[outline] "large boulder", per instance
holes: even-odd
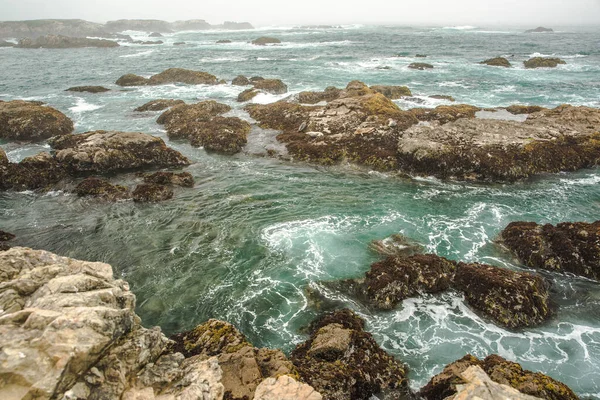
[[[511,64],[506,58],[502,57],[495,57],[481,62],[480,64],[483,64],[491,66],[495,66],[504,67],[508,68],[512,66]]]
[[[405,366],[381,349],[370,334],[364,331],[364,321],[348,309],[327,314],[310,325],[310,339],[294,348],[291,358],[302,379],[318,391],[326,399],[367,399],[384,392],[390,398],[398,398],[408,392]]]
[[[256,45],[265,46],[271,44],[280,44],[281,40],[271,37],[261,37],[252,41],[252,44]]]
[[[282,375],[277,378],[271,377],[266,379],[261,383],[258,386],[255,393],[254,400],[321,400],[323,397],[310,386],[299,382],[291,377],[286,375]]]
[[[122,76],[121,76],[115,83],[120,86],[128,87],[131,86],[144,86],[148,84],[148,79],[144,77],[133,74],[127,74]]]
[[[110,265],[76,260],[58,256],[48,252],[16,247],[0,253],[0,371],[4,383],[0,387],[0,399],[30,398],[41,399],[113,399],[152,398],[159,394],[179,398],[223,399],[221,372],[215,359],[184,359],[183,355],[168,351],[169,340],[157,328],[147,329],[141,326],[139,317],[134,313],[135,299],[126,282],[114,279]]]
[[[161,111],[175,106],[185,104],[184,100],[164,99],[156,99],[158,100],[153,100],[133,110],[139,112],[157,111]]]
[[[242,75],[240,75],[238,76],[232,80],[232,85],[239,86],[246,86],[250,84],[250,82],[248,78]]]
[[[188,137],[193,130],[194,123],[208,121],[216,116],[230,111],[231,107],[213,100],[209,100],[189,105],[185,104],[174,107],[166,111],[157,119],[157,123],[164,124],[170,138],[181,138]]]
[[[538,57],[534,57],[524,62],[524,66],[528,69],[539,68],[554,68],[561,64],[566,64],[566,62],[560,58],[556,58],[548,57],[550,58]]]
[[[468,384],[469,380],[462,375],[470,368],[474,366],[480,367],[489,377],[494,382],[511,387],[526,395],[549,400],[574,400],[579,399],[568,386],[543,374],[522,369],[519,364],[509,361],[497,355],[490,355],[482,361],[470,354],[461,359],[447,365],[441,373],[433,377],[426,386],[420,390],[419,395],[426,400],[436,400],[449,398],[463,390],[462,385]]]
[[[268,93],[275,94],[283,94],[287,93],[288,89],[287,85],[286,85],[279,79],[263,79],[253,83],[255,89],[262,90]]]
[[[103,173],[137,169],[146,167],[168,167],[189,165],[189,160],[177,151],[167,147],[162,139],[147,134],[136,132],[94,131],[81,134],[72,135],[65,135],[53,138],[50,143],[54,150],[56,160],[73,174],[84,173]]]
[[[110,89],[100,86],[79,86],[75,87],[71,87],[65,91],[78,92],[99,93],[107,92],[111,90]]]
[[[247,89],[242,92],[238,95],[237,100],[239,102],[247,102],[251,100],[255,97],[261,92],[253,88],[250,89]]]
[[[404,86],[379,85],[371,86],[371,89],[377,92],[382,94],[388,98],[393,100],[395,99],[399,99],[403,97],[412,95],[411,91],[408,87]]]
[[[39,105],[39,103],[17,100],[6,102],[0,101],[0,138],[11,140],[24,140],[37,141],[44,140],[50,137],[71,133],[74,129],[73,123],[69,118],[59,111],[51,107]]]
[[[499,325],[512,329],[539,325],[549,319],[554,313],[554,307],[549,298],[549,284],[539,275],[523,272],[518,272],[482,264],[474,264],[459,263],[456,269],[453,286],[464,293],[467,303],[474,309],[480,312],[486,317],[491,319]]]
[[[215,85],[218,83],[218,79],[213,75],[205,72],[195,71],[179,68],[170,68],[149,78],[149,85],[158,85],[172,83],[182,83],[192,85],[206,84],[207,85]]]
[[[567,222],[554,225],[548,224],[542,225],[532,222],[512,222],[500,233],[500,242],[517,256],[520,261],[528,267],[564,273],[570,273],[598,281],[600,281],[600,220],[592,223],[578,222],[573,223]]]
[[[61,49],[68,48],[76,48],[93,47],[106,48],[119,47],[120,45],[115,41],[103,39],[94,39],[78,37],[71,37],[59,35],[46,35],[34,39],[30,38],[20,39],[16,47],[28,49],[47,48]]]
[[[471,366],[459,375],[465,382],[456,386],[457,393],[453,396],[447,397],[447,400],[466,400],[470,399],[487,400],[502,400],[506,399],[519,400],[539,400],[541,398],[527,395],[507,385],[496,383],[489,377],[481,367],[477,366]]]

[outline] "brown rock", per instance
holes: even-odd
[[[42,106],[37,103],[16,100],[7,102],[0,101],[0,137],[4,139],[13,140],[23,140],[38,141],[46,139],[50,137],[67,134],[73,131],[74,127],[72,121],[61,112],[51,107],[46,106]]]
[[[528,69],[537,68],[554,68],[561,64],[566,64],[566,62],[559,58],[550,58],[538,57],[534,57],[524,62],[524,66]]]
[[[285,94],[288,90],[287,86],[281,80],[277,79],[263,79],[257,81],[253,83],[255,89],[262,90],[268,93],[275,94]]]
[[[109,91],[111,90],[101,86],[79,86],[75,87],[72,87],[66,90],[67,91],[79,92],[100,93],[101,93]]]
[[[208,121],[216,116],[230,111],[232,107],[212,100],[189,105],[180,105],[172,108],[163,113],[157,120],[157,123],[164,124],[170,138],[176,138],[189,137],[193,130],[194,123]]]
[[[405,86],[393,86],[375,85],[370,88],[377,92],[382,94],[388,98],[393,100],[395,99],[399,99],[406,96],[411,96],[412,94],[409,88]]]
[[[463,118],[475,118],[475,114],[482,109],[481,108],[464,104],[457,105],[442,105],[433,109],[417,108],[409,110],[418,120],[427,122],[436,121],[441,124],[445,124]]]
[[[480,64],[483,64],[491,66],[497,66],[502,67],[509,68],[512,66],[510,62],[505,58],[501,57],[495,57],[497,58],[492,58],[481,62]]]
[[[111,201],[126,199],[130,198],[129,190],[126,187],[112,184],[107,180],[93,177],[88,177],[76,186],[75,192],[79,197],[90,196],[99,197]]]
[[[148,184],[144,183],[137,186],[132,194],[133,200],[136,202],[159,202],[171,199],[173,196],[173,190],[167,186],[155,184]]]
[[[169,172],[157,172],[150,174],[144,175],[144,182],[147,183],[163,185],[171,185],[185,187],[194,187],[194,178],[190,173],[186,172],[179,173]]]
[[[127,74],[122,76],[115,82],[115,83],[120,86],[128,87],[131,86],[144,86],[149,84],[149,80],[146,78],[133,74]]]
[[[426,63],[411,63],[407,68],[419,70],[432,69],[434,68],[434,66],[430,64]]]
[[[240,102],[247,102],[251,100],[260,93],[258,90],[254,89],[248,89],[241,92],[238,96],[237,101]]]
[[[266,37],[261,37],[252,41],[252,44],[257,45],[263,46],[271,44],[277,44],[281,43],[281,40],[277,39],[278,38]]]
[[[250,81],[245,77],[246,76],[240,75],[238,76],[232,80],[232,85],[241,86],[246,86],[250,84]]]
[[[334,87],[328,87],[322,92],[311,92],[307,91],[298,93],[298,102],[304,104],[315,104],[324,101],[328,102],[337,99],[341,95],[342,90]]]
[[[139,112],[157,111],[161,111],[174,106],[186,104],[183,100],[165,99],[159,99],[157,100],[153,100],[135,109],[134,111]]]
[[[207,85],[216,85],[218,82],[217,78],[213,75],[205,72],[195,71],[178,68],[171,68],[149,78],[148,84],[153,85],[158,85],[172,83],[182,83],[192,85],[206,84]]]
[[[531,114],[536,112],[549,110],[543,107],[532,105],[527,106],[525,105],[510,105],[512,106],[506,107],[506,110],[510,113],[514,115],[525,114]]]
[[[250,124],[236,117],[225,117],[217,116],[206,122],[199,122],[193,126],[193,131],[189,136],[191,145],[197,147],[204,147],[206,150],[219,152],[227,154],[234,154],[240,152],[243,147],[247,142],[247,136],[251,129]]]

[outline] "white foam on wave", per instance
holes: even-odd
[[[238,56],[232,56],[230,57],[206,57],[199,59],[200,62],[205,63],[213,63],[233,62],[242,62],[247,60],[247,58]]]
[[[273,103],[291,96],[295,94],[299,93],[299,91],[295,92],[289,92],[284,94],[278,95],[267,93],[260,93],[251,100],[253,104],[268,104]]]
[[[145,51],[134,53],[136,54],[130,54],[118,56],[121,58],[127,58],[142,57],[147,56],[154,53],[157,50],[147,50],[149,51]]]
[[[537,57],[556,57],[566,59],[585,58],[589,56],[581,54],[569,55],[557,55],[556,53],[550,54],[545,54],[537,52],[536,52],[529,55],[530,58]]]
[[[462,30],[460,31],[467,30],[473,30],[478,28],[475,26],[465,25],[463,26],[449,26],[441,28],[441,29],[448,30]]]
[[[75,113],[81,113],[91,111],[93,111],[105,107],[102,105],[97,105],[89,103],[87,103],[85,99],[81,98],[76,98],[76,105],[72,107],[69,108],[69,110]]]
[[[471,86],[467,84],[463,81],[447,81],[443,82],[439,82],[437,85],[440,87],[459,87],[467,89],[471,88]]]

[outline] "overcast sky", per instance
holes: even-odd
[[[220,23],[226,20],[250,22],[257,26],[300,24],[326,24],[375,23],[413,25],[519,25],[535,27],[539,25],[600,25],[600,0],[410,0],[343,0],[305,0],[295,1],[273,0],[72,0],[0,0],[0,20],[14,20],[52,18],[79,18],[98,22],[126,18],[163,19],[171,21],[183,19],[204,19],[213,24]]]

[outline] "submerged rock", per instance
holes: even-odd
[[[186,172],[179,173],[169,172],[155,172],[155,173],[143,175],[143,179],[145,183],[165,185],[171,185],[185,187],[194,187],[194,178],[190,173]]]
[[[54,138],[49,142],[55,151],[55,159],[71,173],[101,173],[137,169],[147,167],[168,167],[189,165],[189,160],[177,151],[167,147],[162,139],[142,133],[134,132],[96,131],[73,135],[66,135]]]
[[[409,64],[408,68],[413,69],[420,70],[433,69],[434,67],[433,65],[426,63],[418,63],[417,62]]]
[[[393,100],[395,99],[399,99],[406,96],[412,96],[411,90],[405,86],[393,86],[377,85],[369,87],[373,90],[384,95],[388,98]]]
[[[281,40],[271,37],[261,37],[252,41],[252,44],[264,46],[270,44],[277,44],[281,43]]]
[[[495,66],[504,67],[508,68],[512,66],[511,64],[506,58],[502,57],[495,57],[497,58],[492,58],[481,62],[480,64],[483,64],[491,66]]]
[[[423,252],[424,248],[421,244],[414,241],[401,234],[395,234],[383,240],[374,240],[369,244],[369,248],[379,254],[385,256],[389,256],[406,257],[421,253]]]
[[[206,84],[207,85],[214,85],[218,84],[218,79],[213,75],[205,72],[189,70],[180,68],[170,68],[158,74],[154,75],[149,78],[145,78],[134,74],[128,74],[124,75],[117,80],[115,84],[122,86],[136,86],[159,85],[173,83],[180,83],[192,85]]]
[[[124,186],[111,184],[108,180],[94,177],[89,177],[79,183],[75,189],[75,192],[79,197],[90,196],[98,197],[109,201],[113,201],[127,199],[131,197],[128,189]]]
[[[263,80],[258,80],[253,83],[255,89],[261,90],[269,93],[278,95],[279,94],[283,94],[287,93],[288,89],[287,85],[286,85],[279,79],[261,79]]]
[[[134,398],[143,394],[145,399],[160,395],[172,398],[201,398],[222,399],[224,390],[221,381],[221,371],[215,359],[186,359],[180,354],[169,352],[167,348],[169,341],[158,328],[148,329],[141,326],[139,317],[134,313],[135,299],[126,282],[113,279],[112,268],[107,264],[81,261],[58,256],[48,252],[21,248],[14,248],[0,253],[0,301],[2,305],[0,313],[0,374],[3,378],[3,384],[0,388],[0,398],[71,399],[75,398],[106,399]]]
[[[74,130],[73,122],[65,115],[59,111],[51,107],[43,106],[36,102],[30,102],[17,100],[6,102],[0,100],[0,138],[11,140],[20,140],[39,141],[54,136],[64,135],[70,133]]]
[[[223,39],[221,40],[217,40],[216,43],[219,44],[227,44],[232,43],[232,41],[227,39]]]
[[[135,109],[134,111],[139,112],[157,111],[161,111],[169,108],[174,106],[186,104],[183,100],[165,99],[156,99],[158,100],[153,100]]]
[[[446,100],[451,102],[455,102],[455,98],[449,95],[430,95],[429,98],[441,100]]]
[[[133,200],[136,202],[159,202],[171,199],[173,197],[174,193],[172,189],[166,186],[158,184],[149,183],[145,183],[137,186],[134,190],[132,194]]]
[[[364,321],[348,309],[327,314],[310,325],[310,339],[294,348],[291,359],[303,380],[312,386],[326,399],[367,399],[384,391],[388,396],[400,396],[408,392],[405,366],[381,349],[370,334],[364,331]]]
[[[151,37],[155,37],[153,38],[159,37],[163,37],[163,35],[161,33],[157,32],[153,32],[148,36]]]
[[[463,376],[464,372],[474,366],[480,367],[489,377],[494,382],[509,386],[524,394],[547,400],[574,400],[578,398],[569,387],[543,374],[525,370],[518,364],[507,360],[497,355],[490,355],[482,361],[470,354],[461,359],[447,365],[441,373],[432,378],[426,386],[421,389],[419,395],[426,400],[436,400],[448,398],[457,394],[457,390],[462,390],[461,386],[469,382]]]
[[[515,254],[522,263],[529,267],[533,268],[565,273],[569,273],[595,280],[600,282],[600,220],[592,223],[579,222],[573,223],[566,222],[555,225],[550,224],[540,225],[533,222],[512,222],[500,233],[500,242]]]
[[[531,327],[539,325],[551,317],[554,313],[554,308],[549,299],[549,285],[541,276],[522,272],[518,272],[482,264],[471,264],[459,263],[454,278],[454,287],[464,292],[467,303],[473,308],[479,311],[500,325],[509,328]]]
[[[250,85],[250,82],[248,78],[242,75],[240,75],[238,76],[232,80],[232,85],[239,86],[245,86]]]
[[[550,58],[538,57],[534,57],[524,62],[524,66],[529,69],[536,68],[554,68],[561,64],[566,64],[566,62],[559,58]]]
[[[26,38],[20,40],[16,47],[28,49],[49,48],[59,49],[60,48],[74,48],[95,47],[106,48],[119,47],[120,45],[116,41],[101,39],[93,39],[78,37],[71,37],[59,35],[47,35],[45,36],[41,36],[34,39]]]
[[[72,87],[66,90],[67,91],[79,92],[100,93],[110,91],[110,89],[100,86],[78,86],[76,87]]]

